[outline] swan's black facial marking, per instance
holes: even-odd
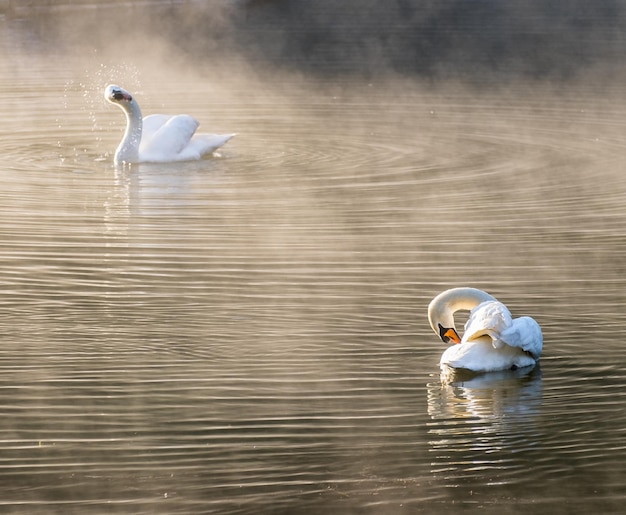
[[[439,333],[440,337],[444,343],[449,343],[451,342],[457,344],[461,342],[461,339],[458,334],[454,328],[447,328],[443,327],[440,323],[438,323]]]
[[[113,92],[112,97],[115,101],[121,101],[123,100],[132,101],[132,96],[123,92],[119,90],[117,90]]]

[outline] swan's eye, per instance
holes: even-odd
[[[124,99],[124,97],[123,93],[119,92],[115,92],[113,95],[113,98],[118,101],[120,101]]]

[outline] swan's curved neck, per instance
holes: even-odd
[[[439,334],[439,324],[446,328],[455,328],[454,321],[454,312],[461,310],[470,310],[483,302],[496,299],[484,291],[473,288],[465,287],[461,287],[444,291],[432,300],[428,308],[428,316],[431,327],[436,334]]]
[[[134,99],[128,103],[118,104],[124,110],[127,120],[127,126],[122,140],[116,150],[114,160],[116,164],[125,163],[134,163],[139,161],[139,147],[142,135],[142,114],[138,104]]]

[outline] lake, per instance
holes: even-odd
[[[626,336],[626,102],[621,83],[603,84],[602,95],[589,83],[510,82],[506,87],[433,83],[408,76],[313,75],[288,69],[256,68],[252,62],[230,58],[179,59],[171,48],[140,42],[141,54],[126,52],[125,39],[108,47],[101,40],[79,51],[51,29],[66,10],[40,17],[30,11],[0,18],[0,309],[0,395],[0,480],[2,513],[262,514],[297,513],[388,514],[480,512],[504,514],[621,513],[626,499],[626,358],[622,350]],[[433,296],[453,286],[478,286],[507,304],[515,316],[534,316],[544,331],[544,354],[535,370],[488,374],[449,384],[441,381],[438,360],[445,347],[427,324],[426,308]],[[113,82],[135,93],[145,114],[189,112],[209,131],[238,133],[215,157],[196,162],[115,167],[111,161],[125,124],[121,111],[103,101],[103,89]],[[111,10],[87,7],[73,16],[106,17]]]

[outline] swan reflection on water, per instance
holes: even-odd
[[[458,370],[442,370],[441,381],[434,381],[428,384],[428,412],[432,421],[428,424],[429,443],[433,455],[431,463],[432,472],[435,476],[442,477],[452,486],[473,481],[477,484],[506,483],[527,457],[527,453],[536,447],[538,439],[537,420],[540,414],[542,399],[542,383],[540,365],[517,370],[480,374]]]

